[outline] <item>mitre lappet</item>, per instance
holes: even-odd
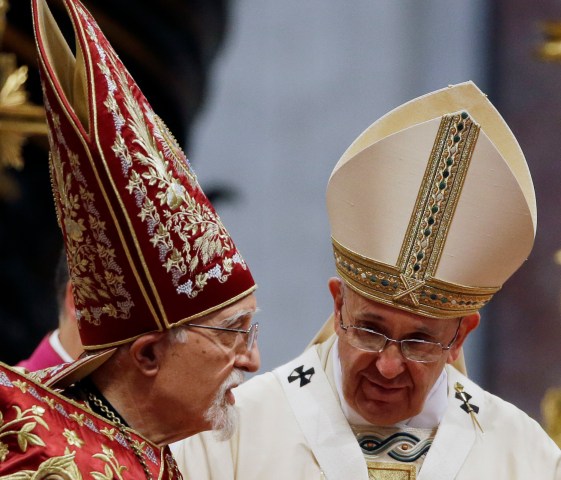
[[[327,189],[327,203],[336,271],[350,288],[369,299],[423,316],[437,318],[457,318],[480,310],[527,258],[532,248],[536,230],[536,202],[532,180],[523,154],[513,134],[499,113],[474,83],[468,82],[445,88],[412,100],[391,111],[367,128],[344,153],[332,172]],[[333,331],[328,322],[315,341]]]
[[[92,371],[119,346],[149,332],[166,330],[198,318],[228,305],[253,292],[256,286],[251,273],[213,207],[203,192],[191,167],[180,147],[161,119],[157,116],[88,11],[77,1],[64,0],[64,5],[75,31],[75,55],[63,36],[45,0],[36,0],[33,15],[49,131],[51,176],[58,221],[63,234],[81,338],[86,352],[96,352],[54,376],[51,383],[69,383]]]

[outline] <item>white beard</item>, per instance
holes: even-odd
[[[210,422],[214,435],[217,440],[224,441],[230,439],[234,433],[237,427],[239,414],[234,405],[229,404],[226,400],[225,395],[230,388],[243,382],[244,374],[242,370],[238,369],[234,369],[233,373],[222,383],[212,404],[206,412],[204,417],[206,421]]]

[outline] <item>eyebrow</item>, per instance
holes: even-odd
[[[231,316],[227,318],[222,320],[217,326],[228,328],[236,323],[242,318],[248,316],[252,316],[258,312],[258,309],[254,310],[247,309],[243,309],[235,313]]]
[[[370,322],[374,323],[374,327],[380,328],[385,326],[384,323],[386,320],[384,317],[375,313],[367,312],[359,313],[354,319],[361,322]],[[424,334],[435,338],[438,334],[429,327],[424,325],[416,325],[414,329],[416,334]]]

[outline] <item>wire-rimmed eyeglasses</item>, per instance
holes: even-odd
[[[434,362],[440,359],[443,352],[449,350],[456,341],[461,323],[463,318],[460,318],[458,324],[455,334],[451,341],[445,345],[441,343],[418,339],[407,339],[399,340],[393,339],[385,335],[370,328],[352,325],[343,325],[342,310],[340,313],[340,326],[345,332],[348,340],[351,345],[359,349],[375,353],[381,353],[386,347],[389,341],[399,344],[402,355],[407,359],[414,362],[427,363]],[[347,314],[350,319],[350,315],[347,310]]]
[[[235,333],[248,335],[247,336],[246,346],[248,351],[250,351],[254,348],[255,340],[257,339],[259,323],[255,322],[247,329],[242,329],[222,327],[217,326],[205,325],[196,324],[190,323],[185,324],[184,327],[192,327]]]

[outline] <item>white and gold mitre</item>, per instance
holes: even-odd
[[[526,259],[532,247],[536,229],[536,201],[531,177],[522,152],[513,134],[501,116],[481,91],[470,81],[419,97],[393,110],[374,123],[357,138],[342,156],[332,172],[327,189],[327,203],[337,270],[347,285],[365,297],[424,316],[450,318],[472,313],[484,306]]]

